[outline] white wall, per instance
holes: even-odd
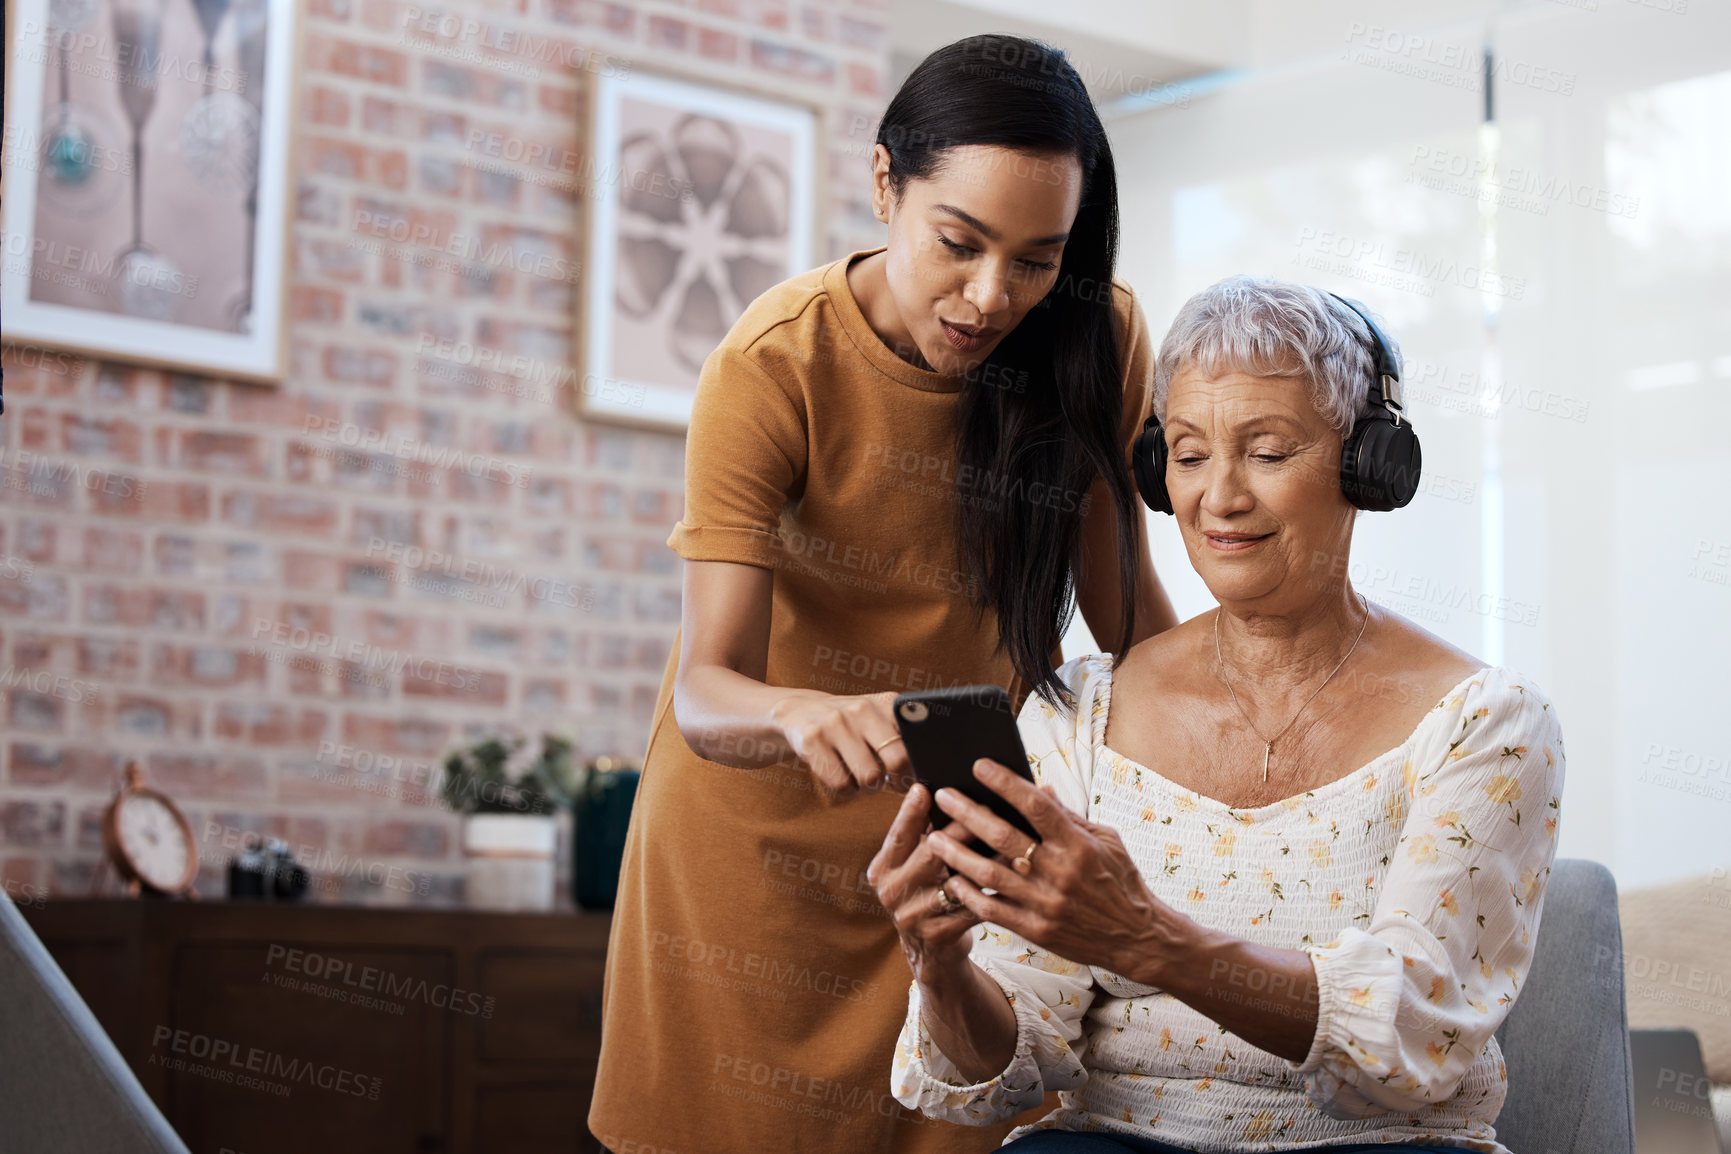
[[[1531,172],[1535,181],[1571,179],[1576,203],[1502,214],[1505,260],[1529,273],[1530,290],[1504,314],[1509,374],[1589,401],[1591,416],[1578,427],[1534,413],[1509,414],[1508,475],[1535,500],[1531,516],[1510,517],[1530,553],[1550,560],[1541,580],[1549,627],[1518,660],[1546,663],[1569,729],[1571,764],[1586,758],[1591,784],[1615,816],[1603,853],[1625,885],[1657,882],[1731,863],[1731,546],[1731,100],[1731,5],[1690,3],[1678,14],[1673,0],[1599,0],[1597,11],[1566,11],[1506,23],[1498,38],[1510,60],[1536,60],[1580,78],[1566,99],[1530,87],[1510,86],[1501,103],[1509,166]]]
[[[1383,14],[1365,26],[1390,26],[1387,6],[1328,4],[1339,43],[1331,56],[1251,72],[1187,102],[1114,121],[1124,225],[1123,273],[1138,287],[1157,335],[1188,294],[1242,270],[1306,281],[1368,302],[1406,351],[1410,409],[1424,439],[1427,485],[1408,510],[1362,517],[1353,560],[1359,588],[1459,646],[1532,675],[1558,703],[1569,747],[1560,852],[1605,861],[1628,887],[1731,864],[1731,483],[1731,6],[1652,0],[1582,0],[1531,6],[1490,25],[1445,4],[1410,4],[1401,41],[1351,31],[1354,12]],[[1184,617],[1212,604],[1190,569],[1169,518],[1153,519],[1157,564]],[[1484,132],[1478,57],[1488,35],[1499,60],[1497,131]],[[1432,34],[1416,22],[1427,8],[1456,21]],[[1066,652],[1088,647],[1079,627]]]

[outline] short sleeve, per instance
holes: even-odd
[[[808,440],[802,400],[738,348],[723,345],[710,354],[701,371],[687,438],[684,514],[666,542],[685,560],[737,562],[773,568],[777,559],[777,533],[783,507],[804,482]]]
[[[1414,1111],[1454,1096],[1470,1066],[1487,1048],[1523,986],[1530,967],[1547,878],[1554,858],[1564,767],[1562,735],[1553,707],[1537,688],[1507,671],[1491,669],[1436,707],[1456,714],[1405,766],[1407,816],[1369,925],[1344,930],[1336,940],[1308,949],[1318,980],[1318,1024],[1311,1050],[1296,1067],[1311,1102],[1332,1118],[1360,1118],[1387,1111]]]

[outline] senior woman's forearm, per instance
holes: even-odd
[[[920,981],[923,1025],[937,1048],[971,1084],[988,1081],[1006,1070],[1014,1056],[1017,1031],[1016,1016],[1001,986],[977,965],[969,961],[954,971],[931,975]]]
[[[1179,937],[1179,945],[1147,981],[1263,1050],[1296,1063],[1302,1062],[1312,1047],[1318,1020],[1318,999],[1314,966],[1305,951],[1260,945],[1192,922]]]

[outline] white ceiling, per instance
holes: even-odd
[[[892,91],[929,52],[961,38],[979,33],[1002,32],[1041,40],[1064,49],[1097,103],[1110,103],[1119,97],[1232,66],[1233,26],[1237,14],[1247,13],[1252,0],[1212,0],[1206,5],[1170,0],[929,0],[892,0],[890,13],[893,59]]]
[[[891,0],[892,90],[926,54],[957,39],[978,33],[1003,32],[1039,39],[1064,48],[1103,111],[1126,95],[1208,74],[1272,67],[1337,53],[1367,27],[1415,34],[1482,22],[1546,4],[1533,0]]]

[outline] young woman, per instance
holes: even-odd
[[[669,542],[686,561],[682,626],[660,693],[625,858],[608,961],[602,1050],[590,1126],[614,1154],[989,1150],[1009,1127],[975,1131],[921,1118],[892,1099],[884,1072],[902,1021],[910,972],[865,871],[893,820],[909,766],[889,707],[898,691],[990,682],[1049,695],[1072,595],[1099,643],[1117,652],[1175,622],[1151,565],[1126,456],[1147,409],[1153,350],[1139,304],[1114,274],[1118,225],[1114,166],[1105,133],[1082,84],[1060,51],[1012,37],[972,37],[933,53],[909,77],[884,114],[874,152],[873,201],[889,242],[794,278],[756,299],[704,366],[689,432],[686,509]]]

